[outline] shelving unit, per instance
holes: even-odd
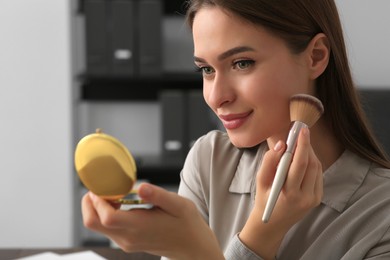
[[[202,79],[200,75],[194,72],[191,35],[185,31],[184,18],[181,11],[184,0],[170,0],[162,1],[163,9],[161,20],[157,22],[161,26],[161,45],[157,48],[161,53],[161,68],[156,67],[150,72],[137,68],[142,60],[140,50],[144,43],[136,42],[128,47],[133,49],[129,52],[126,46],[118,45],[118,38],[114,41],[102,39],[96,42],[106,44],[104,48],[110,52],[117,46],[125,54],[131,53],[133,60],[114,60],[108,53],[99,54],[92,59],[88,59],[87,41],[91,34],[87,32],[87,26],[86,15],[90,12],[86,9],[90,3],[99,3],[98,12],[106,18],[121,9],[112,6],[113,3],[126,4],[125,9],[131,10],[135,22],[133,30],[128,23],[121,32],[119,42],[127,44],[131,37],[127,38],[126,34],[137,34],[141,31],[137,26],[143,18],[136,12],[138,3],[142,2],[147,4],[154,1],[130,0],[73,0],[78,2],[76,13],[78,22],[75,34],[82,40],[76,39],[77,58],[79,65],[78,73],[75,77],[77,101],[75,111],[75,144],[84,135],[91,132],[96,124],[106,125],[112,132],[107,133],[129,140],[135,135],[139,139],[139,131],[132,128],[133,120],[135,128],[146,125],[150,128],[155,128],[161,131],[163,126],[158,118],[163,116],[155,112],[163,109],[160,100],[161,94],[166,91],[172,91],[186,94],[195,91],[201,92],[202,86]],[[184,162],[185,155],[175,156],[162,153],[139,154],[135,151],[134,155],[137,166],[137,178],[162,186],[170,190],[175,191],[179,182],[179,174]],[[91,246],[111,246],[110,241],[105,237],[85,229],[81,220],[76,218],[76,245]],[[86,191],[80,182],[75,189],[77,195],[75,199],[77,212],[81,198]],[[133,114],[141,111],[133,107],[139,105],[148,104],[153,107],[140,118]],[[100,30],[105,30],[107,37],[112,37],[112,32],[108,32],[116,22],[111,21],[108,27],[101,23],[96,32],[101,34]],[[88,71],[88,66],[97,59],[110,63],[105,67],[103,63],[99,68]],[[155,137],[149,138],[147,131],[143,135],[144,142],[151,142]],[[106,107],[110,112],[104,111],[102,115],[95,111],[96,107],[101,113]],[[148,120],[153,123],[142,125],[141,120]],[[134,146],[129,143],[128,147],[131,151]],[[149,46],[154,41],[146,41]],[[156,146],[164,146],[158,142]],[[102,74],[97,73],[101,68]],[[124,21],[129,21],[127,16]],[[82,213],[76,212],[76,216]]]

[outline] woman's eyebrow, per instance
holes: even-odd
[[[218,56],[218,60],[223,60],[229,57],[242,52],[253,51],[255,50],[251,47],[247,46],[239,46],[228,50],[219,55]],[[199,62],[204,62],[206,61],[202,58],[194,56],[194,61]]]
[[[247,46],[239,46],[237,47],[236,47],[226,51],[218,56],[218,60],[223,60],[229,57],[242,52],[253,51],[255,50],[251,47]]]
[[[201,58],[194,56],[194,61],[197,62],[205,63],[205,60],[202,58]]]

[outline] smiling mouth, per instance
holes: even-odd
[[[236,114],[233,114],[219,115],[219,117],[223,124],[226,129],[231,130],[236,129],[242,126],[247,120],[252,113],[252,111],[249,112]]]

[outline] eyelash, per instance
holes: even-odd
[[[245,70],[249,68],[249,67],[255,63],[255,61],[251,60],[247,59],[249,60],[239,60],[232,63],[232,67],[235,69],[240,70]],[[212,70],[214,73],[214,69],[212,67],[208,66],[196,66],[195,68],[196,72],[203,73],[201,74],[208,75],[212,73],[206,73],[205,70],[208,69]],[[242,65],[244,64],[248,67],[242,68],[240,68],[240,63]]]
[[[239,64],[243,64],[244,63],[249,66],[253,65],[256,62],[252,60],[238,60],[240,61],[236,61],[232,63],[232,67],[234,68],[241,69],[247,69],[245,68],[239,68]],[[208,68],[212,68],[209,66],[196,66],[195,68],[196,72],[201,72],[205,69]]]
[[[233,63],[233,67],[237,69],[242,70],[246,69],[255,63],[255,61],[251,60],[241,60],[237,61]],[[240,69],[239,64],[245,64],[248,66],[244,68],[241,68]]]
[[[214,70],[209,66],[200,66],[202,67],[197,67],[195,68],[196,72],[198,72],[204,74],[208,74],[204,72],[206,68],[207,69],[211,69]]]
[[[194,70],[195,68],[195,72],[199,72],[198,73],[202,72],[203,68],[204,67],[201,67],[195,66]]]

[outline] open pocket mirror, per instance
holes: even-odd
[[[82,138],[76,146],[74,158],[75,166],[78,175],[81,181],[86,188],[102,198],[116,203],[125,204],[143,204],[142,200],[127,198],[132,195],[136,195],[136,191],[132,189],[137,179],[137,170],[135,160],[127,148],[117,139],[110,135],[104,133],[98,128],[95,133],[90,134]]]

